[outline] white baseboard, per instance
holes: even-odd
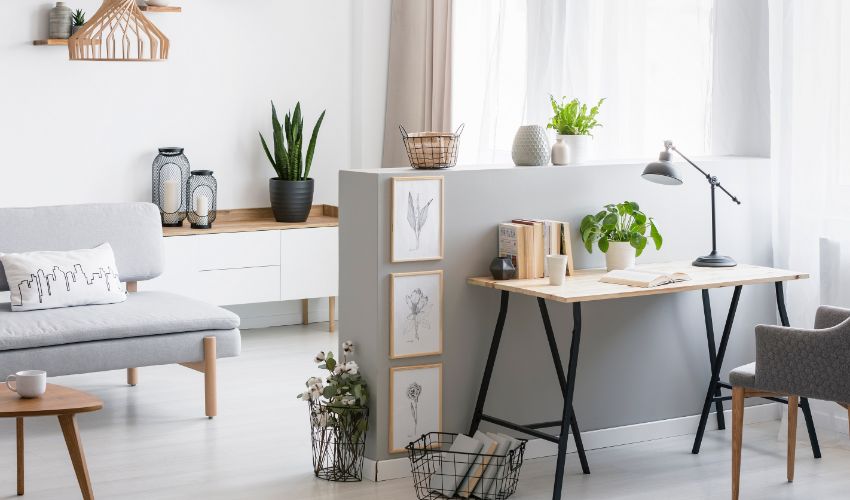
[[[848,411],[844,408],[832,402],[810,400],[810,404],[812,412],[812,416],[816,429],[824,429],[834,432],[838,434],[847,435],[850,422],[848,422]],[[802,417],[798,417],[798,423],[803,421]]]
[[[683,417],[592,431],[582,432],[582,437],[585,450],[592,450],[684,435],[693,434],[699,422],[699,415]],[[409,477],[411,474],[409,461],[406,457],[377,461],[364,458],[364,478],[373,481],[382,481]],[[769,403],[761,405],[747,407],[744,419],[746,424],[780,420],[782,412],[780,403]],[[526,446],[525,459],[532,459],[553,456],[557,453],[557,445],[541,439],[530,439]],[[717,430],[717,422],[713,413],[709,419],[707,430]],[[571,437],[568,444],[568,453],[575,453],[575,447]],[[731,410],[726,410],[727,428],[731,423]],[[847,425],[844,419],[845,430]]]

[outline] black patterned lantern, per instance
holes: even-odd
[[[207,170],[196,170],[192,171],[186,186],[186,197],[188,204],[188,208],[187,215],[192,228],[199,229],[210,229],[216,218],[217,196],[217,182],[213,175],[213,171]]]
[[[185,190],[190,174],[190,162],[183,153],[184,149],[176,147],[159,148],[159,153],[152,164],[152,202],[158,206],[161,214],[162,225],[166,227],[178,227],[182,225],[185,218],[188,203],[185,197]]]

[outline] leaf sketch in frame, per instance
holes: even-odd
[[[416,437],[418,434],[418,403],[422,391],[422,387],[418,382],[413,382],[408,387],[406,393],[407,396],[410,401],[411,416],[414,424],[413,428],[413,432],[409,437]]]
[[[416,342],[420,340],[420,330],[425,330],[430,329],[431,325],[429,315],[434,306],[430,302],[430,297],[422,292],[421,288],[417,288],[405,296],[405,302],[408,307],[408,313],[405,319],[404,329],[407,342]]]
[[[408,201],[407,220],[409,225],[414,232],[416,244],[411,250],[419,250],[420,246],[420,240],[422,229],[427,221],[430,206],[434,199],[432,198],[423,206],[421,205],[419,192],[416,195],[415,204],[414,201],[413,195],[410,191],[408,194]]]

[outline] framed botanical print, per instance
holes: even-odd
[[[444,241],[444,178],[439,176],[392,177],[391,252],[391,262],[400,262],[438,260],[443,258]]]
[[[394,359],[442,354],[443,348],[443,270],[390,274],[390,358]]]
[[[442,432],[442,363],[390,368],[389,437],[389,453],[404,452],[407,445],[428,432]]]

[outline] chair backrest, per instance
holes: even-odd
[[[162,232],[159,211],[156,206],[150,203],[133,202],[129,203],[91,204],[25,208],[0,208],[0,253],[11,253],[46,250],[58,251],[91,248],[108,242],[114,251],[121,281],[142,281],[158,277],[163,271]],[[0,291],[9,291],[4,271],[0,263]]]

